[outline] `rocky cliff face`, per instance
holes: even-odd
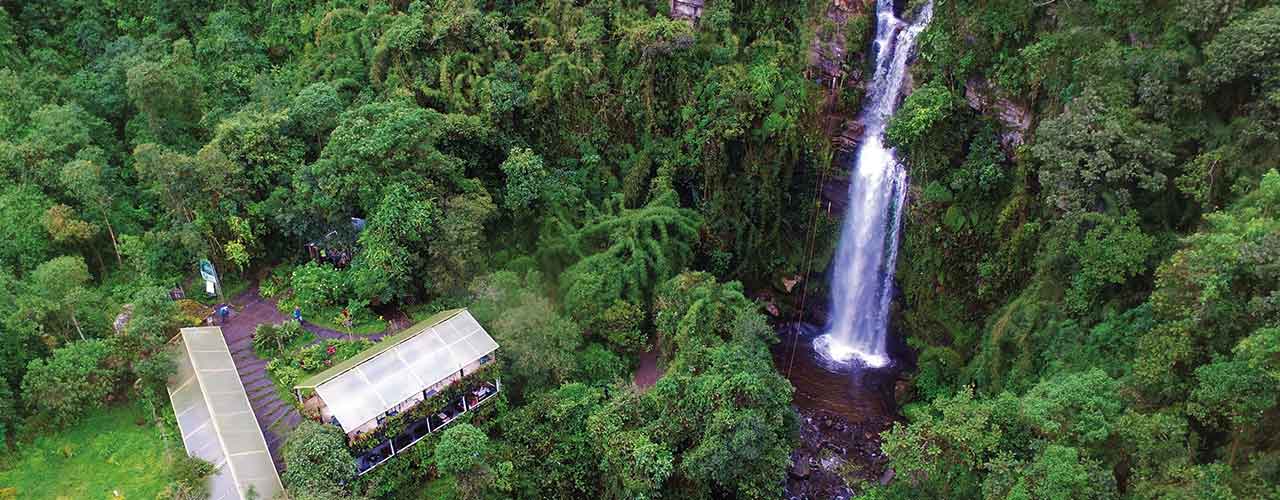
[[[674,19],[685,19],[695,23],[700,19],[703,10],[704,0],[670,0],[670,16]]]
[[[857,109],[846,109],[847,95],[859,95],[863,90],[862,66],[865,59],[865,40],[849,40],[847,27],[852,20],[869,15],[874,0],[832,0],[825,13],[810,48],[808,76],[820,84],[823,90],[822,126],[839,150],[854,150],[862,128],[856,119]]]
[[[968,104],[974,110],[994,117],[1001,125],[1000,141],[1007,154],[1011,154],[1025,141],[1025,137],[1032,125],[1033,117],[1027,106],[1005,98],[983,78],[976,77],[968,80],[965,87],[965,97]]]

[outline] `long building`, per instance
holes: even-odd
[[[211,462],[219,469],[210,479],[210,498],[216,500],[235,500],[253,497],[263,499],[273,498],[284,489],[258,425],[228,347],[219,327],[183,328],[173,340],[177,370],[168,383],[168,390],[185,449],[189,455]]]
[[[379,342],[365,351],[299,383],[294,388],[307,414],[327,423],[341,427],[352,441],[375,434],[387,419],[409,414],[425,401],[436,401],[451,385],[462,383],[460,395],[405,424],[404,431],[395,436],[384,436],[367,452],[357,458],[357,471],[364,473],[414,444],[430,433],[443,427],[463,413],[486,401],[500,390],[500,380],[476,380],[472,375],[494,362],[498,345],[466,309],[455,309],[439,313]]]

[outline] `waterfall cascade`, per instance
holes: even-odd
[[[849,188],[849,202],[833,264],[831,315],[824,334],[814,339],[815,351],[832,361],[841,364],[857,362],[872,367],[887,366],[891,361],[886,350],[886,333],[903,207],[908,180],[905,168],[892,149],[885,146],[883,135],[889,119],[898,105],[908,62],[919,35],[932,17],[932,1],[925,4],[909,24],[893,15],[893,0],[877,0],[876,13],[877,18],[876,37],[871,48],[875,56],[875,69],[861,114],[864,130],[855,158]]]

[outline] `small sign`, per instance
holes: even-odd
[[[216,295],[216,287],[215,282],[211,281],[205,281],[205,290],[208,296],[212,296]]]
[[[217,274],[213,264],[207,259],[201,259],[199,262],[199,266],[200,272],[205,281],[216,283],[218,280]]]

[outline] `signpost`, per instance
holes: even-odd
[[[221,295],[221,285],[215,268],[212,262],[207,259],[201,259],[198,265],[202,277],[205,281],[206,287],[206,292],[210,294],[219,296],[221,300],[226,300]]]

